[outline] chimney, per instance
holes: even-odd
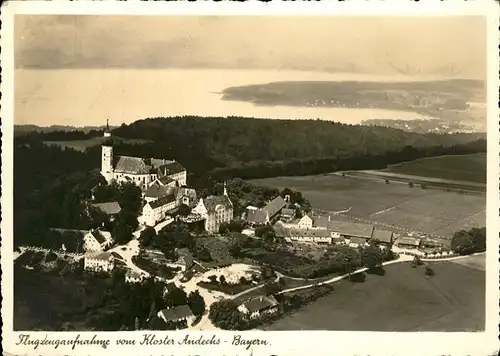
[[[260,302],[264,301],[263,300],[263,297],[262,296],[259,298]]]
[[[330,223],[331,219],[331,215],[328,216],[328,220]]]

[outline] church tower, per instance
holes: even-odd
[[[113,142],[111,137],[111,133],[109,129],[109,120],[107,120],[107,124],[104,133],[104,140],[102,144],[101,163],[101,174],[104,176],[108,183],[113,179]]]
[[[226,183],[226,181],[224,181],[224,189],[223,194],[224,196],[228,196],[227,188]]]

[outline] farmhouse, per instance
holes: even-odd
[[[197,205],[193,208],[192,213],[199,214],[205,221],[205,230],[212,233],[218,232],[220,225],[224,222],[230,222],[233,218],[233,205],[230,199],[229,200],[225,182],[224,184],[224,192],[222,196],[209,196],[204,199],[200,199]]]
[[[132,182],[145,190],[151,183],[163,178],[166,182],[170,179],[176,182],[176,185],[181,186],[186,185],[187,175],[187,171],[177,161],[173,160],[124,156],[115,156],[113,152],[113,142],[109,128],[109,121],[104,134],[105,139],[102,144],[101,161],[101,173],[109,184],[112,180],[119,182]]]
[[[372,240],[384,245],[391,245],[393,241],[393,232],[391,231],[386,230],[382,230],[375,228],[372,235]]]
[[[330,232],[325,228],[312,228],[310,229],[288,229],[286,234],[288,238],[292,241],[304,242],[323,243],[328,243],[328,244],[332,243],[332,238]]]
[[[90,230],[83,238],[83,249],[87,252],[102,252],[113,244],[113,239],[110,232],[99,230]]]
[[[278,312],[278,303],[276,299],[272,296],[261,296],[252,299],[242,304],[238,308],[238,310],[250,318],[255,318],[259,317],[264,314],[273,314]]]
[[[396,241],[396,245],[401,248],[405,248],[414,249],[418,248],[420,246],[421,240],[420,238],[406,237],[401,237]]]
[[[87,270],[98,271],[102,271],[106,272],[111,271],[114,267],[114,258],[111,253],[107,252],[102,252],[97,254],[89,254],[84,257],[84,269]]]
[[[111,221],[121,212],[121,208],[118,202],[114,201],[113,202],[97,203],[91,205],[96,208],[105,214],[109,217]]]
[[[144,206],[142,210],[142,214],[141,219],[144,224],[150,226],[154,226],[165,218],[167,212],[175,208],[177,204],[176,198],[173,194],[169,194],[159,199],[153,201],[147,202]]]
[[[195,317],[188,305],[177,306],[172,308],[168,308],[160,310],[157,315],[165,322],[180,322],[185,321],[189,325],[193,323],[195,319]]]
[[[254,225],[263,225],[267,224],[272,223],[279,219],[281,211],[286,205],[285,201],[280,195],[271,201],[264,207],[262,209],[258,209],[252,206],[247,207],[246,212],[246,219],[249,224]]]

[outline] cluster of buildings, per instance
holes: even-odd
[[[102,144],[101,161],[101,173],[108,183],[112,181],[121,182],[131,182],[142,188],[144,203],[139,223],[149,226],[154,226],[164,220],[168,214],[183,205],[187,206],[192,209],[191,221],[204,221],[204,227],[208,232],[217,232],[221,223],[231,221],[233,217],[233,206],[228,196],[226,186],[222,196],[210,196],[199,200],[195,190],[187,186],[187,170],[175,160],[121,156],[114,155],[112,139],[108,124],[104,134],[105,139]],[[117,214],[115,209],[103,207],[109,211],[113,210],[113,214]],[[103,203],[112,205],[116,208],[116,202]]]
[[[367,244],[370,240],[374,240],[383,245],[392,245],[394,236],[393,231],[377,229],[373,225],[355,222],[345,221],[332,219],[332,215],[324,216],[314,216],[306,215],[297,221],[286,223],[279,223],[274,226],[277,233],[289,241],[306,242],[329,244],[336,242],[344,242],[353,247],[361,246]]]

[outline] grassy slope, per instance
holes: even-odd
[[[390,331],[447,331],[484,330],[485,316],[485,275],[482,271],[449,262],[438,262],[430,264],[436,273],[434,277],[425,277],[423,266],[413,270],[409,264],[398,264],[386,267],[386,276],[368,275],[364,283],[355,283],[344,281],[334,284],[335,290],[329,295],[305,307],[296,313],[285,317],[270,326],[267,330],[319,330]]]
[[[486,183],[486,153],[479,153],[468,155],[435,157],[420,159],[391,166],[384,170],[393,173],[405,174],[437,178],[456,180],[469,181],[479,183]]]

